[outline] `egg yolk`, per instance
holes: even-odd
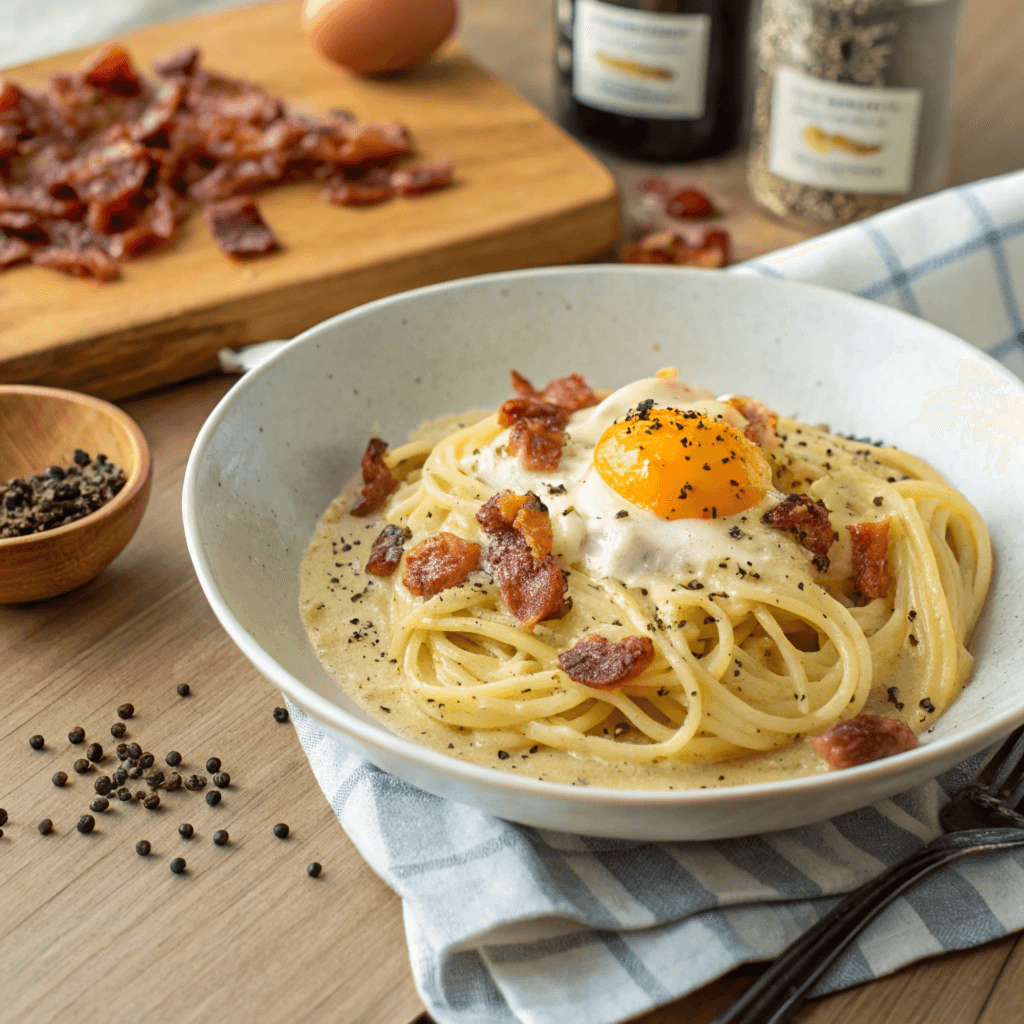
[[[604,432],[594,451],[594,464],[601,478],[622,498],[665,519],[696,518],[708,519],[740,512],[760,503],[771,483],[771,469],[757,445],[730,426],[691,410],[653,409],[646,402]]]

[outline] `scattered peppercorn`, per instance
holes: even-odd
[[[126,733],[126,725],[122,722],[117,722],[112,725],[110,729],[111,736],[115,738],[122,738]]]
[[[129,757],[127,744],[119,743],[115,749],[116,754],[119,759],[123,761]]]
[[[142,802],[147,809],[154,810],[159,808],[160,804],[160,796],[156,793],[152,793],[143,797]]]
[[[105,775],[97,778],[94,783],[94,790],[101,796],[106,796],[110,791],[113,784],[111,778]]]
[[[86,756],[90,762],[97,763],[103,759],[103,747],[98,743],[91,743],[86,750]]]
[[[141,777],[143,773],[143,769],[140,766],[136,765],[129,769],[127,773],[128,777],[133,778],[137,778]]]
[[[2,839],[4,834],[2,828],[0,828],[0,839]]]
[[[214,833],[213,840],[214,844],[220,846],[226,845],[229,840],[229,833],[225,830],[219,830]]]
[[[75,761],[73,767],[74,771],[79,774],[86,774],[91,770],[92,766],[91,762],[88,759],[82,758]]]
[[[289,714],[286,708],[278,707],[274,709],[273,715],[275,720],[279,723],[288,722]]]
[[[97,812],[105,812],[109,807],[109,801],[105,798],[101,796],[97,796],[90,804],[90,809]]]
[[[140,802],[144,801],[147,795],[145,791],[140,789],[136,791],[134,795],[134,799]]]
[[[127,751],[128,757],[138,759],[142,754],[142,749],[137,742],[132,742],[127,745]]]
[[[65,786],[68,780],[67,773],[60,771],[53,775],[52,779],[53,785],[59,788]]]
[[[146,776],[146,781],[151,787],[156,788],[163,784],[165,779],[164,773],[160,770],[155,770]]]
[[[317,878],[320,876],[322,869],[322,865],[318,862],[312,862],[307,867],[307,874],[313,878]]]
[[[113,785],[118,787],[123,785],[127,779],[127,772],[123,767],[118,767],[113,772],[111,777]]]
[[[213,777],[213,781],[214,785],[221,789],[226,788],[230,785],[230,775],[226,772],[218,771]]]
[[[45,742],[43,736],[37,734],[30,737],[29,742],[30,747],[35,750],[39,750],[43,749]]]
[[[95,826],[95,820],[92,815],[83,815],[78,821],[76,827],[79,832],[83,834],[87,834],[92,832]]]
[[[0,827],[6,824],[8,820],[8,812],[4,809],[0,807]]]
[[[171,872],[179,875],[185,872],[186,868],[186,861],[182,858],[174,858],[169,865]]]
[[[221,767],[221,762],[219,758],[213,757],[206,761],[206,770],[212,774],[218,773]]]
[[[149,841],[145,840],[140,840],[135,847],[137,854],[142,857],[146,857],[150,855],[151,851],[151,845]]]
[[[118,717],[124,720],[131,719],[135,712],[134,706],[130,703],[125,703],[117,708],[117,713]]]
[[[165,788],[169,791],[174,791],[180,788],[182,783],[181,776],[177,773],[171,773],[167,780]]]
[[[289,833],[289,825],[282,823],[274,825],[273,832],[276,837],[280,839],[284,839],[288,837]]]
[[[50,834],[53,830],[53,825],[50,819],[46,818],[41,821],[37,827],[40,834],[45,835]]]
[[[168,765],[172,767],[177,767],[182,762],[182,756],[179,752],[172,750],[166,756],[165,760]]]
[[[185,823],[180,825],[179,826],[178,831],[182,838],[189,840],[193,837],[194,832],[193,825]]]
[[[130,790],[125,787],[120,787],[117,791],[116,795],[119,800],[123,802],[131,801],[132,797]]]
[[[69,741],[73,744],[81,744],[85,738],[85,730],[80,727],[75,727],[69,732],[68,737]]]
[[[177,685],[177,691],[178,695],[184,697],[190,695],[190,689],[189,684],[185,683],[181,683]]]
[[[206,803],[211,806],[217,806],[221,801],[222,795],[219,790],[213,790],[206,794]]]

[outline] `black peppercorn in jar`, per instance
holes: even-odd
[[[558,35],[556,50],[556,101],[561,121],[568,130],[633,158],[679,162],[716,155],[730,149],[737,141],[742,116],[750,0],[556,0]]]

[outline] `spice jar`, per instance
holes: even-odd
[[[572,133],[637,159],[681,161],[720,154],[736,143],[743,111],[751,0],[556,0],[558,39],[556,49],[556,104],[562,124]]]
[[[753,199],[770,212],[802,226],[841,225],[944,187],[947,174],[954,58],[963,0],[763,0],[758,30],[754,106],[748,162],[748,183]]]

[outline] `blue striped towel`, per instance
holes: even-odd
[[[441,1024],[613,1024],[690,993],[742,963],[772,958],[847,892],[941,833],[937,811],[983,762],[983,754],[917,789],[818,825],[762,836],[701,843],[645,843],[588,838],[511,824],[469,807],[429,795],[382,772],[327,737],[314,721],[291,705],[295,727],[319,783],[346,831],[373,869],[401,895],[414,979],[428,1011]],[[736,268],[740,272],[826,283],[923,316],[979,345],[1024,376],[1024,172],[942,192]],[[961,862],[921,884],[884,913],[817,985],[819,995],[870,980],[927,956],[978,945],[1024,928],[1024,850]]]

